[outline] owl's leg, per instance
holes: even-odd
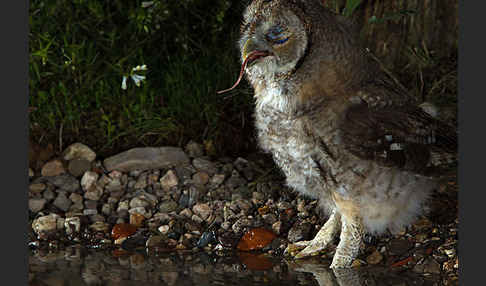
[[[341,226],[341,215],[334,210],[331,215],[327,221],[322,227],[316,235],[313,240],[309,241],[303,241],[295,243],[296,246],[307,246],[295,256],[296,259],[309,256],[316,254],[320,251],[324,249],[332,242],[334,238]]]
[[[343,217],[342,222],[342,226],[340,238],[340,241],[336,249],[331,266],[331,268],[345,268],[350,267],[353,261],[357,256],[359,252],[364,232],[364,229],[360,219],[358,218],[351,220]]]

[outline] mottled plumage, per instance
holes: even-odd
[[[311,255],[325,248],[341,229],[340,241],[330,267],[349,267],[357,255],[364,232],[379,234],[388,229],[397,230],[410,223],[422,210],[422,205],[437,182],[431,175],[436,165],[443,163],[439,159],[452,157],[456,150],[456,131],[422,110],[403,88],[388,77],[370,57],[360,44],[357,29],[345,18],[329,11],[317,0],[255,0],[246,8],[239,44],[247,78],[254,88],[256,103],[255,119],[260,147],[272,153],[275,161],[285,174],[289,185],[304,195],[319,199],[320,205],[330,214],[330,218],[312,241],[296,243],[306,247],[296,257]]]

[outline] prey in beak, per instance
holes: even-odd
[[[243,56],[244,60],[241,67],[239,76],[237,80],[232,87],[223,90],[217,91],[218,95],[232,90],[237,87],[241,80],[243,76],[246,66],[252,62],[260,58],[268,56],[270,53],[266,51],[254,50],[253,51],[254,46],[252,42],[251,39],[247,40],[243,48]]]

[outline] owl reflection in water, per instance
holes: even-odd
[[[329,218],[312,240],[298,242],[293,246],[304,248],[294,256],[300,258],[313,255],[325,250],[340,232],[340,239],[330,268],[348,268],[358,254],[364,233],[379,235],[387,230],[396,231],[411,223],[422,212],[424,204],[430,193],[437,185],[437,171],[443,166],[455,161],[457,138],[455,129],[435,118],[433,114],[417,104],[404,88],[384,73],[359,42],[358,29],[346,18],[327,10],[319,0],[255,0],[245,9],[239,44],[241,53],[242,69],[254,90],[255,105],[255,120],[260,147],[273,155],[274,160],[284,173],[288,185],[303,195],[317,200]]]

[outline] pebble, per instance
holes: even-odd
[[[78,142],[68,146],[63,153],[63,159],[67,161],[73,160],[76,159],[82,159],[86,160],[90,162],[94,161],[96,157],[96,154],[92,149],[85,145],[79,142]]]
[[[158,230],[161,234],[168,234],[170,227],[169,225],[163,225],[159,227]]]
[[[175,201],[171,200],[170,200],[162,202],[159,206],[159,211],[165,213],[163,212],[168,213],[174,211],[177,209],[178,205]]]
[[[405,253],[407,251],[414,246],[413,243],[405,239],[394,239],[390,241],[389,246],[389,250],[390,254],[395,255],[401,255]]]
[[[201,203],[193,206],[192,211],[197,215],[204,220],[205,220],[209,217],[212,212],[212,210],[207,203]]]
[[[88,171],[86,172],[85,172],[81,179],[81,186],[83,190],[88,191],[94,188],[99,177],[99,176],[96,172]]]
[[[57,159],[50,161],[45,164],[44,165],[41,170],[41,175],[45,177],[57,176],[62,174],[66,172],[63,165],[62,161],[58,159]]]
[[[197,170],[206,172],[211,175],[213,175],[218,172],[216,165],[212,162],[204,158],[195,158],[192,162],[193,165]]]
[[[57,228],[57,222],[60,217],[59,215],[53,213],[51,214],[39,217],[33,221],[32,226],[33,231],[38,234],[42,232],[48,232],[55,231]]]
[[[45,203],[46,205],[47,200],[43,198],[40,199],[36,198],[32,198],[34,199],[29,199],[28,203],[29,209],[31,212],[36,213],[44,209]]]
[[[163,243],[165,240],[163,236],[157,235],[152,235],[147,239],[146,244],[146,246],[147,248],[151,248],[163,245]]]
[[[43,192],[43,198],[44,198],[49,201],[52,201],[56,196],[56,195],[53,190],[48,189]]]
[[[205,172],[198,172],[193,175],[192,179],[195,184],[201,185],[205,185],[208,183],[209,179],[209,175]]]
[[[440,274],[441,270],[440,269],[440,264],[432,258],[428,257],[422,262],[424,263],[417,264],[414,266],[413,271],[419,273],[423,273]]]
[[[75,193],[71,193],[69,197],[69,198],[74,204],[78,203],[82,203],[83,201],[83,197],[79,194]]]
[[[67,234],[71,234],[75,232],[79,232],[81,227],[81,221],[79,217],[75,216],[73,217],[69,217],[65,219],[64,224],[66,231]]]
[[[170,170],[160,179],[161,186],[165,191],[171,190],[169,189],[178,185],[178,179],[174,171]]]
[[[191,141],[186,145],[185,150],[188,156],[192,158],[200,157],[204,155],[204,149],[202,144],[197,143],[193,141]]]
[[[373,265],[377,264],[381,262],[383,258],[382,254],[379,251],[375,250],[366,258],[366,262],[369,264]]]
[[[81,176],[87,171],[91,169],[91,162],[85,159],[75,159],[68,162],[68,170],[70,174],[76,177],[80,177]]]
[[[29,191],[33,193],[39,193],[43,192],[46,188],[46,185],[43,183],[33,183],[29,185]]]
[[[312,225],[310,223],[304,222],[304,223],[297,221],[298,222],[294,223],[290,230],[289,230],[287,238],[290,242],[295,242],[309,239],[310,233],[312,229]]]
[[[103,194],[103,189],[99,187],[96,185],[94,185],[94,186],[84,193],[84,198],[88,199],[89,200],[98,201],[101,197]]]
[[[79,190],[80,188],[80,182],[73,176],[69,174],[62,174],[62,175],[51,177],[46,177],[47,181],[52,184],[58,188],[69,192],[73,192]]]
[[[65,212],[68,211],[70,206],[71,206],[72,202],[71,200],[67,198],[64,192],[59,192],[56,198],[53,203],[53,205]]]

